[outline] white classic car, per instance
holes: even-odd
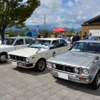
[[[43,71],[45,69],[46,65],[46,59],[47,59],[53,56],[53,55],[57,55],[65,52],[68,51],[68,50],[70,47],[64,39],[58,38],[37,38],[36,40],[31,43],[29,47],[22,49],[11,52],[8,55],[9,59],[13,62],[15,62],[15,65],[19,67],[28,68],[33,68],[35,67],[37,71]]]
[[[11,51],[16,50],[18,49],[27,47],[34,39],[35,38],[29,37],[7,37],[1,45],[0,43],[0,62],[4,63],[5,62],[7,61],[7,53]]]
[[[80,83],[89,84],[89,86],[93,86],[91,87],[95,89],[99,88],[100,84],[100,41],[81,40],[79,41],[77,41],[68,52],[53,57],[48,59],[47,62],[47,67],[50,71],[53,76],[56,77],[71,81]]]

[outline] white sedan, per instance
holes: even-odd
[[[43,71],[46,67],[46,59],[47,59],[55,55],[61,54],[62,53],[67,52],[70,47],[64,39],[58,38],[37,38],[36,40],[31,43],[29,47],[22,49],[10,52],[8,56],[9,58],[12,62],[14,64],[19,67],[28,68],[33,68],[35,67],[37,71]]]
[[[19,37],[7,37],[1,45],[0,43],[0,63],[4,63],[7,62],[8,58],[7,60],[7,56],[8,52],[10,52],[14,50],[18,50],[17,49],[28,47],[27,46],[35,39],[31,37],[26,37],[23,36]]]

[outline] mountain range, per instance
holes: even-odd
[[[25,30],[25,28],[27,28],[31,31],[36,31],[38,27],[38,30],[47,30],[51,31],[55,29],[54,28],[48,25],[44,26],[43,25],[39,26],[33,25],[26,25],[25,27],[21,28],[17,28],[14,26],[10,28],[5,29],[8,30],[10,29],[17,32],[18,31],[19,32]],[[74,28],[62,27],[63,28],[66,30],[67,30],[67,32],[71,31],[72,29],[76,32],[80,32],[81,31],[81,27],[77,28]],[[55,28],[57,28],[56,26]]]
[[[45,29],[50,31],[54,30],[54,28],[48,25],[45,26],[47,27],[43,26],[38,26],[38,29],[41,30]],[[77,32],[81,31],[81,27],[77,28],[74,28],[62,27],[63,28],[66,30],[68,31],[66,32],[68,32],[73,29],[76,33]],[[27,27],[31,30],[36,30],[37,28],[37,26],[33,25],[26,25],[26,27]],[[57,28],[56,26],[55,28]]]

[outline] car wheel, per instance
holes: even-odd
[[[0,57],[0,62],[3,63],[7,62],[7,56],[5,54],[1,54]]]
[[[92,83],[91,82],[91,87],[94,89],[98,89],[100,85],[100,70],[99,70]]]
[[[46,66],[46,61],[44,59],[40,59],[36,64],[35,69],[36,67],[36,71],[41,72],[45,70]]]

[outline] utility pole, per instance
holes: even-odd
[[[44,25],[46,31],[46,15],[44,13]]]

